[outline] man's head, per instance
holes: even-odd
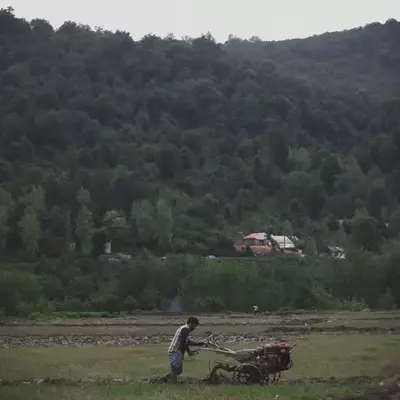
[[[192,331],[200,324],[198,319],[195,317],[189,317],[187,321],[187,324],[190,330],[191,331]]]

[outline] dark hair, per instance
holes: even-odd
[[[187,324],[200,325],[198,318],[194,317],[189,317],[187,321]]]

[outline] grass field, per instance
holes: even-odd
[[[221,387],[191,386],[178,385],[177,387],[165,386],[155,386],[143,384],[115,384],[109,385],[51,386],[52,385],[35,386],[9,387],[1,389],[0,394],[1,400],[102,400],[126,400],[131,399],[160,400],[173,399],[177,400],[184,399],[200,400],[209,399],[229,399],[233,400],[252,399],[274,399],[313,400],[353,394],[358,391],[365,391],[365,386],[358,385],[340,386],[321,384],[295,386],[286,384],[273,387]]]
[[[229,399],[315,399],[341,396],[362,392],[370,386],[375,386],[383,380],[400,374],[400,334],[397,330],[400,320],[400,313],[347,313],[300,316],[259,316],[254,318],[247,316],[228,318],[224,316],[199,316],[205,325],[196,333],[201,336],[210,331],[214,333],[236,333],[228,347],[235,348],[255,348],[259,343],[246,338],[257,330],[272,326],[284,328],[290,326],[327,326],[320,332],[287,332],[280,335],[278,339],[297,344],[293,352],[294,367],[283,375],[283,382],[276,386],[264,387],[234,387],[224,386],[212,387],[199,384],[182,384],[175,387],[167,385],[150,385],[144,382],[148,377],[163,375],[168,369],[166,352],[171,333],[184,317],[148,317],[149,325],[145,325],[146,317],[142,316],[134,320],[125,319],[113,321],[51,321],[33,327],[31,321],[15,321],[0,327],[0,379],[3,383],[0,387],[0,399],[14,400],[45,399],[70,400],[80,399],[179,399],[190,398],[194,400],[208,398]],[[157,344],[144,344],[138,339],[135,346],[118,345],[114,346],[105,345],[102,340],[92,346],[72,344],[72,337],[83,335],[103,336],[127,335],[131,338],[138,338],[147,333],[162,337]],[[194,357],[185,359],[184,377],[203,378],[208,374],[210,360],[216,360],[214,353],[202,352]],[[343,326],[350,325],[360,328],[360,331],[343,331]],[[61,345],[52,346],[57,337]],[[380,331],[369,331],[374,327],[379,327]],[[33,346],[31,340],[38,340]],[[45,383],[37,383],[45,378]]]

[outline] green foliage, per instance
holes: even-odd
[[[31,262],[44,255],[54,258],[54,266],[41,260],[36,267],[44,302],[53,304],[56,309],[83,312],[91,307],[111,309],[162,308],[180,293],[187,309],[202,308],[201,299],[209,299],[207,307],[247,310],[254,302],[265,308],[327,306],[356,298],[374,307],[388,289],[398,305],[400,301],[399,255],[395,245],[386,253],[385,245],[399,236],[400,180],[400,147],[398,83],[400,55],[396,40],[400,23],[393,20],[355,30],[319,36],[303,40],[272,43],[234,38],[220,45],[209,34],[189,41],[148,36],[134,42],[127,34],[97,31],[69,22],[57,29],[42,21],[27,22],[5,9],[0,10],[0,91],[0,244],[4,260],[26,256]],[[273,257],[263,268],[255,261],[211,261],[177,254],[234,255],[230,237],[240,231],[262,231],[299,237],[307,255],[301,262]],[[111,266],[74,260],[74,255],[101,256],[107,239],[112,241],[112,251],[132,254],[135,261]],[[323,253],[328,245],[345,247],[349,258],[330,269],[332,260],[316,261],[314,253]],[[31,303],[17,292],[7,292],[4,308],[11,312],[27,313]],[[161,261],[141,253],[146,248],[168,258]],[[376,55],[374,63],[370,63],[371,53]],[[73,252],[76,241],[80,252]]]
[[[366,250],[377,251],[380,247],[383,241],[383,237],[380,228],[379,223],[374,217],[366,216],[356,216],[352,222],[352,234],[354,243],[357,247],[362,248]]]
[[[209,312],[219,312],[225,309],[224,303],[223,302],[221,298],[213,296],[207,296],[201,301],[200,306],[202,310],[202,311]]]
[[[341,167],[339,163],[337,155],[331,154],[326,158],[322,164],[321,169],[321,179],[327,189],[327,190],[331,190],[333,186],[336,181],[338,176],[342,172]]]
[[[127,243],[131,242],[130,237],[131,231],[125,215],[122,211],[114,210],[110,210],[105,213],[102,219],[102,225],[105,230],[107,239],[116,244],[123,243]]]
[[[15,313],[20,312],[29,305],[33,306],[37,304],[41,296],[42,289],[39,281],[36,276],[29,273],[24,273],[17,271],[0,271],[0,309],[4,310],[6,314],[14,315]],[[22,308],[18,311],[19,305]]]
[[[91,202],[91,198],[90,193],[87,189],[81,188],[80,189],[77,195],[77,202],[80,206],[89,205]]]
[[[79,210],[78,215],[75,221],[75,233],[79,240],[81,248],[82,254],[87,255],[91,253],[92,247],[93,223],[93,218],[91,213],[86,205],[87,204],[82,204]]]
[[[186,311],[250,311],[253,304],[258,304],[262,310],[277,310],[283,307],[310,309],[334,309],[357,310],[369,307],[390,309],[399,306],[399,289],[398,246],[380,255],[366,252],[361,250],[350,252],[345,260],[316,256],[296,257],[276,255],[261,261],[257,259],[211,259],[189,256],[173,256],[161,260],[149,254],[141,255],[125,265],[91,265],[90,259],[79,259],[70,264],[43,261],[39,264],[35,276],[31,272],[15,271],[14,265],[0,274],[0,308],[8,314],[25,316],[32,313],[38,313],[37,318],[57,313],[120,312],[133,312],[137,309],[148,310],[166,310],[171,302],[179,298],[182,309]]]
[[[133,203],[131,213],[131,219],[132,223],[136,230],[137,240],[138,244],[145,244],[150,243],[155,234],[155,213],[153,205],[147,200],[145,200],[138,203]]]
[[[40,224],[37,213],[35,209],[32,205],[28,205],[26,208],[23,216],[19,222],[19,227],[21,231],[21,237],[24,248],[28,256],[32,259],[34,259],[37,253],[38,249],[38,242],[40,238],[41,233],[41,229]]]
[[[304,248],[304,253],[308,255],[312,255],[317,253],[317,248],[315,240],[313,238],[309,238],[305,241]]]
[[[298,148],[300,149],[290,149],[289,158],[290,163],[291,161],[292,167],[293,169],[301,171],[308,171],[311,167],[311,156],[309,151],[303,147]]]
[[[123,307],[124,311],[132,312],[138,308],[138,303],[137,301],[133,296],[129,295],[123,300]]]
[[[8,235],[9,231],[8,222],[8,213],[6,209],[6,208],[0,206],[0,248],[3,252],[6,248]]]
[[[156,222],[157,230],[155,234],[158,244],[159,248],[165,251],[169,251],[171,249],[173,230],[173,219],[171,209],[165,199],[161,197],[157,200],[156,211]]]
[[[46,209],[45,198],[45,193],[43,189],[44,188],[32,186],[29,191],[21,200],[21,201],[26,207],[30,207],[38,216],[42,216]]]
[[[387,290],[384,294],[379,297],[378,304],[378,308],[387,310],[391,310],[396,308],[396,300],[393,295],[390,289],[387,289]]]

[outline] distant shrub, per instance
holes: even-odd
[[[21,303],[16,306],[16,314],[18,317],[22,317],[25,318],[30,316],[34,310],[34,306],[28,303]]]
[[[122,305],[120,300],[119,297],[113,294],[109,294],[101,296],[100,296],[93,298],[90,302],[91,306],[94,311],[99,311],[97,312],[106,311],[111,313],[120,312],[122,309]]]
[[[361,311],[367,308],[369,308],[368,307],[364,300],[360,299],[358,299],[352,298],[354,299],[337,301],[336,304],[335,309],[347,311]]]
[[[212,312],[218,312],[222,311],[225,307],[223,302],[221,298],[217,296],[208,296],[201,302],[201,306],[202,310]]]
[[[123,306],[123,310],[130,312],[132,312],[137,309],[138,305],[138,303],[136,299],[132,296],[130,295],[126,297],[125,298],[122,305]]]
[[[396,301],[395,297],[393,295],[391,290],[387,289],[385,293],[386,294],[381,295],[378,300],[378,307],[379,309],[390,310],[395,309],[397,308]]]

